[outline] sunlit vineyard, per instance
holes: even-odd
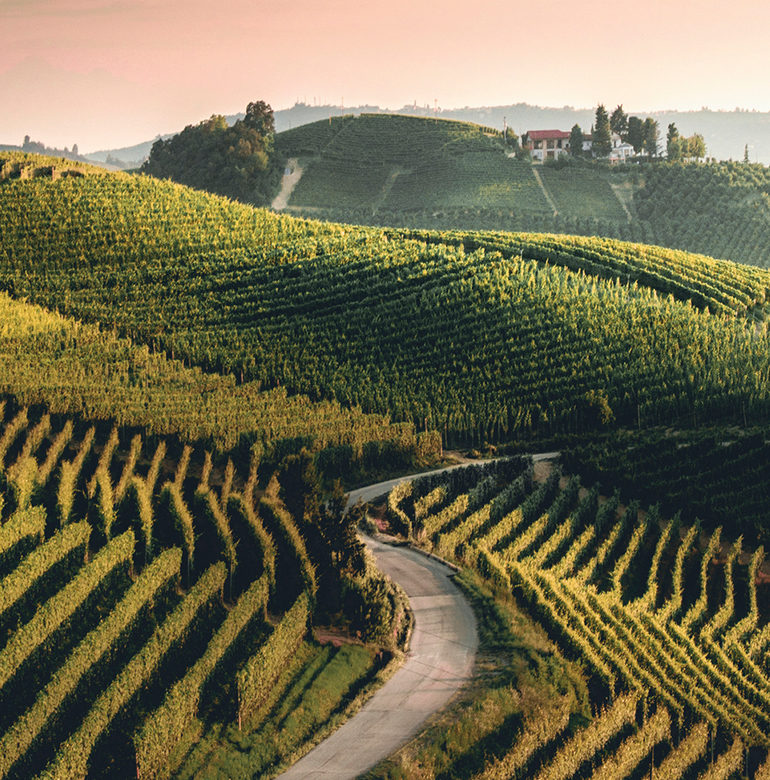
[[[114,420],[118,425],[141,426],[156,434],[175,434],[187,441],[205,440],[220,450],[257,442],[268,456],[307,447],[319,454],[329,476],[341,476],[345,470],[391,464],[405,467],[413,459],[436,457],[441,445],[436,436],[416,434],[411,424],[394,424],[382,415],[365,415],[355,409],[344,409],[334,402],[311,402],[303,396],[288,396],[284,388],[262,391],[256,382],[236,384],[234,377],[201,372],[114,334],[0,295],[0,391],[26,404],[46,404],[52,412],[76,414],[99,420]]]
[[[585,490],[576,477],[563,476],[557,468],[535,480],[532,462],[524,457],[403,483],[388,496],[387,515],[391,528],[476,571],[501,593],[513,594],[568,655],[582,662],[588,675],[595,716],[585,727],[568,729],[569,713],[556,708],[546,717],[523,725],[509,752],[490,759],[478,778],[660,777],[765,777],[770,769],[767,753],[770,746],[770,632],[763,547],[744,549],[741,538],[722,538],[721,528],[704,533],[698,525],[683,525],[679,516],[663,516],[655,505],[643,512],[637,503],[620,506],[617,495],[601,498],[596,488]]]
[[[316,603],[319,576],[330,567],[305,546],[306,529],[297,525],[279,498],[277,481],[258,489],[258,452],[247,466],[189,444],[81,419],[50,414],[44,407],[20,407],[8,401],[0,404],[0,759],[0,778],[167,777],[212,723],[229,723],[236,732],[275,728],[270,715],[275,698],[309,667],[333,663],[334,653],[304,642]],[[360,647],[350,668],[348,685],[359,685],[378,670],[373,651]],[[340,589],[363,593],[374,575],[365,560],[357,572],[338,565]],[[302,744],[286,739],[273,747],[272,765]],[[344,707],[346,691],[342,690],[332,707]]]
[[[497,440],[533,434],[582,431],[613,422],[636,425],[717,417],[764,421],[768,411],[768,336],[742,319],[713,314],[750,311],[763,302],[767,287],[765,272],[731,272],[731,267],[700,258],[630,245],[538,237],[483,236],[484,247],[464,247],[465,238],[401,237],[398,233],[303,221],[250,208],[150,178],[115,175],[76,180],[11,182],[0,188],[0,226],[5,237],[0,258],[0,283],[12,293],[142,341],[165,354],[260,386],[331,400],[442,433],[446,443]]]

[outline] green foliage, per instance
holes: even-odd
[[[136,756],[137,778],[142,779],[169,775],[175,768],[169,764],[171,756],[197,718],[202,689],[217,669],[228,651],[247,626],[264,616],[268,593],[268,584],[266,576],[254,581],[250,588],[243,594],[210,641],[204,653],[166,695],[161,706],[148,716],[134,737]]]
[[[610,119],[605,107],[601,104],[596,108],[592,139],[592,149],[595,154],[600,157],[605,157],[609,155],[612,145]]]
[[[770,632],[759,628],[752,615],[761,550],[747,563],[740,563],[740,538],[721,561],[719,531],[711,536],[703,551],[692,549],[699,530],[695,525],[681,537],[676,523],[661,525],[656,507],[641,515],[632,503],[617,520],[618,496],[602,504],[583,502],[570,514],[576,493],[574,479],[565,491],[572,496],[554,501],[545,516],[535,507],[523,512],[513,535],[501,536],[493,547],[479,528],[470,531],[465,545],[478,547],[478,555],[465,556],[495,588],[513,589],[517,599],[534,614],[563,649],[587,665],[593,677],[590,687],[598,701],[627,690],[635,703],[626,715],[635,720],[637,695],[645,692],[647,713],[655,703],[656,711],[635,734],[630,734],[609,757],[604,755],[601,776],[624,776],[647,757],[655,743],[665,738],[672,720],[684,737],[689,725],[707,720],[720,736],[720,745],[738,736],[744,744],[767,748],[770,722],[770,678],[756,661],[770,644]],[[609,740],[622,736],[609,717],[596,720],[597,730],[609,729],[597,743],[588,731],[580,732],[542,770],[542,778],[570,777]],[[647,580],[645,596],[636,584],[644,576]],[[592,503],[595,519],[585,516]],[[697,743],[686,750],[698,751]]]
[[[266,698],[273,684],[306,634],[310,614],[309,610],[310,600],[306,593],[302,593],[297,600],[280,621],[265,643],[237,674],[238,695],[238,722],[245,725],[255,713]]]
[[[182,643],[193,622],[206,604],[220,596],[226,579],[226,570],[220,562],[207,570],[172,613],[97,699],[86,717],[72,736],[60,746],[55,759],[41,776],[48,778],[60,778],[64,780],[87,777],[89,760],[94,747],[112,723],[144,686],[148,685],[164,658]]]
[[[274,124],[271,107],[260,101],[248,105],[245,118],[230,127],[223,116],[216,115],[194,126],[187,126],[183,131],[167,140],[159,139],[153,144],[149,159],[140,170],[159,178],[167,178],[190,186],[258,205],[267,204],[276,192],[284,160],[274,152]]]
[[[43,540],[45,531],[45,512],[40,506],[15,512],[8,520],[0,525],[0,575],[6,575],[16,564],[20,560]],[[2,508],[2,499],[0,495],[0,511]]]
[[[13,635],[0,653],[0,692],[24,663],[28,661],[39,648],[51,640],[55,633],[87,603],[97,588],[116,570],[130,567],[134,548],[134,535],[127,532],[115,539],[106,547],[68,583],[40,606],[32,619]]]
[[[697,518],[711,529],[721,524],[734,536],[745,533],[748,538],[766,543],[770,538],[770,527],[767,522],[767,485],[770,478],[770,446],[765,441],[765,433],[759,433],[734,439],[730,433],[715,431],[692,440],[687,436],[669,436],[662,432],[618,435],[591,443],[565,453],[566,462],[571,469],[579,471],[587,483],[599,480],[604,487],[617,486],[625,499],[636,494],[643,500],[660,502],[665,512],[670,515],[680,513],[686,522],[691,523]]]
[[[56,581],[53,576],[59,570],[63,568],[67,574],[82,564],[86,553],[91,530],[89,524],[82,522],[67,526],[45,543],[37,547],[19,562],[18,566],[7,576],[0,581],[0,637],[7,635],[10,627],[35,604],[51,588],[50,580]],[[33,521],[35,517],[40,517],[40,509],[28,511],[33,517],[27,519],[26,527],[38,525]],[[7,523],[21,530],[22,516],[12,520]]]
[[[171,549],[162,554],[149,566],[105,619],[79,644],[61,667],[55,671],[49,683],[38,695],[33,706],[0,737],[0,774],[5,777],[13,767],[22,762],[38,740],[46,725],[78,687],[81,680],[110,653],[111,649],[134,623],[146,618],[147,605],[168,582],[178,577],[181,554],[178,549]],[[39,761],[38,756],[29,756],[33,766]]]

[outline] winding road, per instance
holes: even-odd
[[[392,754],[419,732],[429,717],[442,709],[472,676],[478,642],[475,617],[469,604],[451,578],[453,571],[443,563],[409,547],[389,545],[367,537],[365,542],[374,555],[378,567],[406,591],[414,616],[414,627],[409,650],[405,662],[387,683],[373,695],[360,711],[280,776],[283,780],[352,780]],[[397,484],[414,477],[406,476],[351,491],[348,497],[348,505],[382,496]],[[542,453],[532,457],[536,461],[554,458],[559,453]],[[469,465],[460,464],[431,472],[435,473]]]
[[[352,780],[394,752],[418,733],[427,719],[442,708],[471,677],[478,643],[475,618],[470,606],[450,577],[452,571],[441,563],[407,547],[395,547],[367,538],[367,544],[374,554],[378,567],[400,585],[408,595],[415,619],[410,648],[405,663],[372,697],[358,713],[282,775],[285,780],[313,780],[317,779]]]

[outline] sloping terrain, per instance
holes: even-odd
[[[732,163],[664,163],[607,167],[580,160],[536,167],[512,158],[500,133],[466,123],[384,115],[364,115],[317,122],[278,134],[276,145],[304,158],[308,169],[288,204],[292,211],[331,220],[430,229],[467,229],[537,231],[604,236],[665,246],[765,267],[770,265],[770,174],[764,165]]]
[[[149,178],[117,174],[76,180],[11,182],[0,188],[0,229],[5,237],[0,258],[0,285],[10,292],[136,338],[203,367],[319,399],[326,398],[443,432],[447,441],[497,440],[533,432],[581,431],[614,421],[635,424],[746,414],[749,420],[764,420],[768,410],[770,354],[766,334],[739,315],[765,303],[768,274],[677,252],[617,243],[541,236],[403,236],[399,233],[304,221],[251,208]]]
[[[387,498],[387,515],[393,529],[400,529],[424,547],[459,563],[488,586],[502,612],[512,600],[535,618],[566,657],[581,661],[588,683],[591,717],[586,719],[577,701],[556,697],[535,707],[525,701],[533,692],[523,686],[503,699],[505,681],[492,679],[480,693],[489,703],[489,716],[478,706],[465,712],[466,725],[457,719],[420,752],[407,752],[369,777],[430,776],[492,780],[512,777],[569,778],[766,778],[770,769],[770,669],[768,665],[767,578],[761,572],[764,549],[744,550],[742,540],[719,528],[702,535],[700,526],[682,526],[679,515],[662,517],[656,505],[642,513],[636,501],[620,507],[617,494],[606,499],[557,469],[537,480],[531,464],[521,473],[502,480],[498,464],[413,479],[396,487]],[[520,674],[513,661],[509,674]]]

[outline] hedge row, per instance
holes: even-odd
[[[310,611],[310,600],[307,593],[303,592],[292,607],[288,610],[266,642],[238,673],[237,678],[239,726],[248,721],[254,714],[270,692],[271,687],[282,671],[306,634]]]
[[[131,565],[134,548],[134,535],[129,531],[116,538],[106,547],[63,588],[38,609],[34,617],[14,634],[0,653],[0,692],[16,673],[21,665],[31,657],[33,653],[55,634],[85,604],[109,574],[119,567]]]
[[[81,565],[85,558],[91,531],[90,525],[84,522],[67,526],[49,540],[29,553],[10,574],[0,581],[0,636],[18,617],[20,611],[31,598],[39,597],[40,589],[49,573],[56,567],[68,560],[79,560]]]
[[[172,548],[161,555],[144,571],[122,599],[99,624],[79,644],[60,668],[55,671],[50,681],[38,695],[32,707],[24,713],[0,739],[0,777],[5,777],[13,767],[19,763],[42,736],[48,724],[85,677],[120,641],[125,634],[145,613],[147,607],[163,588],[171,581],[178,578],[181,561],[181,551],[177,548]]]
[[[14,514],[10,519],[0,526],[0,572],[6,573],[18,560],[37,546],[44,538],[46,516],[43,507],[34,507]],[[2,498],[0,494],[0,510],[2,507]]]
[[[138,780],[166,776],[172,772],[171,756],[197,718],[201,691],[229,649],[245,629],[260,612],[264,615],[268,596],[269,584],[267,576],[262,576],[242,595],[213,637],[203,655],[171,689],[167,694],[161,706],[148,716],[134,737]]]
[[[309,557],[305,543],[290,514],[279,502],[266,495],[260,500],[259,509],[260,516],[267,522],[270,532],[295,553],[302,585],[301,589],[306,591],[312,600],[317,592],[316,574],[315,569]],[[290,564],[286,561],[282,561],[284,567]]]
[[[223,562],[218,562],[208,569],[177,607],[98,699],[77,731],[59,748],[56,758],[43,774],[44,778],[66,780],[74,778],[86,778],[91,754],[99,739],[106,733],[113,721],[143,687],[149,683],[164,658],[183,641],[191,625],[200,611],[209,603],[221,595],[226,578],[226,570]]]

